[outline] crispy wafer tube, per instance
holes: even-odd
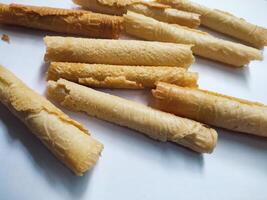
[[[158,21],[152,18],[132,12],[127,11],[127,15],[124,15],[124,21],[126,32],[137,37],[149,40],[153,40],[165,42],[169,42],[189,44],[193,44],[192,51],[197,55],[207,58],[225,63],[234,66],[239,67],[249,63],[252,60],[262,60],[262,56],[261,52],[257,49],[240,44],[216,38],[212,36],[207,33],[177,25],[173,25]]]
[[[9,71],[3,67],[0,66],[0,101],[31,130],[34,135],[38,137],[53,154],[67,166],[77,175],[81,175],[94,166],[98,159],[103,147],[101,143],[91,137],[87,130],[80,124],[70,118],[58,109],[56,107],[43,97],[39,95],[29,88]]]
[[[58,80],[59,78],[63,78],[81,84],[93,87],[116,88],[140,89],[147,88],[154,88],[157,81],[161,81],[188,87],[197,87],[197,81],[198,77],[197,73],[187,72],[185,68],[169,67],[129,66],[112,65],[94,64],[71,63],[59,62],[52,62],[48,70],[47,80]]]
[[[161,3],[167,4],[175,8],[186,11],[193,12],[197,13],[201,15],[201,24],[215,30],[247,42],[256,47],[260,48],[267,45],[267,29],[250,23],[241,18],[239,18],[229,13],[215,9],[211,9],[202,5],[186,0],[156,0]]]
[[[191,50],[191,45],[174,44],[170,43],[150,42],[134,40],[113,40],[89,39],[66,37],[50,37],[46,36],[44,40],[47,47],[45,58],[46,61],[69,62],[75,62],[99,64],[126,65],[160,66],[177,66],[187,68],[195,61]]]
[[[171,8],[170,6],[154,2],[145,2],[138,0],[107,1],[108,0],[72,0],[77,4],[82,6],[85,8],[95,12],[110,14],[115,15],[123,15],[129,10],[151,17],[157,19],[157,20],[175,24],[178,24],[189,27],[194,28],[198,27],[200,24],[200,15],[198,14],[179,10]]]
[[[9,5],[0,3],[0,23],[4,24],[17,25],[26,27],[52,31],[63,33],[68,33],[88,37],[111,38],[118,38],[120,32],[122,28],[122,17],[111,16],[84,11],[75,10],[33,6],[14,4]]]
[[[48,90],[48,96],[55,100],[68,109],[76,111],[81,111],[85,112],[89,115],[123,126],[139,131],[152,138],[163,142],[170,141],[184,146],[201,153],[211,153],[216,145],[217,137],[216,131],[202,124],[185,118],[181,118],[174,115],[159,111],[138,103],[91,89],[63,79],[59,79],[57,82],[49,81]]]
[[[128,6],[128,10],[150,17],[157,19],[157,20],[173,24],[180,24],[178,25],[186,26],[192,28],[197,28],[200,24],[200,15],[194,13],[177,10],[163,4],[161,4],[154,2],[142,2],[138,3],[135,3]]]
[[[185,88],[165,83],[159,82],[157,87],[153,92],[154,97],[157,99],[155,105],[159,109],[176,114],[180,116],[186,117],[205,123],[216,126],[235,131],[242,132],[267,137],[267,106],[262,104],[244,100],[208,91],[197,89]]]

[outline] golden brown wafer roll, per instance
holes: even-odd
[[[267,45],[267,29],[250,23],[241,18],[239,18],[229,13],[219,10],[215,9],[211,9],[205,6],[186,0],[157,0],[157,2],[163,3],[171,6],[178,9],[186,11],[191,12],[197,13],[201,15],[201,23],[205,26],[220,32],[231,36],[249,43],[255,47],[260,48]]]
[[[234,66],[239,67],[249,63],[252,60],[262,60],[262,56],[261,51],[251,47],[246,46],[241,44],[219,39],[208,34],[194,29],[190,29],[182,26],[168,24],[133,12],[128,11],[126,16],[124,14],[124,21],[126,32],[137,37],[149,40],[153,40],[165,42],[170,42],[188,44],[193,44],[192,51],[197,55],[207,58],[225,63]]]
[[[122,18],[120,17],[98,14],[86,11],[75,10],[44,7],[31,6],[15,4],[11,4],[9,5],[0,3],[0,23],[4,24],[17,25],[26,27],[52,31],[63,33],[68,33],[88,37],[111,38],[118,38],[120,32],[122,28]]]
[[[139,131],[152,138],[163,142],[170,141],[184,146],[201,153],[211,153],[216,145],[217,139],[217,134],[215,130],[207,127],[200,123],[187,119],[153,109],[144,105],[115,96],[94,90],[60,78],[57,82],[49,81],[48,88],[48,96],[58,102],[63,106],[71,110],[85,112],[89,115],[123,126]]]
[[[29,88],[9,71],[3,67],[0,66],[0,101],[31,130],[33,134],[39,138],[51,152],[77,175],[81,175],[95,165],[103,148],[102,144],[92,138],[86,129],[79,123],[71,119],[43,97],[39,95]]]
[[[167,5],[162,4],[155,2],[146,2],[139,0],[124,0],[118,1],[108,0],[72,0],[77,4],[83,6],[83,7],[92,11],[102,13],[116,15],[123,15],[129,10],[151,17],[157,19],[157,20],[175,24],[178,24],[189,27],[194,28],[198,27],[200,24],[200,15],[195,13],[187,12],[174,9]]]
[[[74,82],[88,86],[94,87],[115,88],[141,89],[146,88],[154,88],[157,81],[161,81],[188,87],[197,87],[197,81],[198,77],[197,73],[187,72],[185,68],[169,67],[162,67],[124,66],[114,65],[92,64],[73,63],[57,62],[52,62],[48,70],[47,80],[57,80],[60,78],[66,79]]]
[[[69,62],[75,62],[99,64],[126,65],[160,66],[177,66],[187,68],[195,61],[191,50],[191,45],[185,45],[168,43],[152,42],[133,40],[113,40],[89,39],[66,37],[45,37],[44,40],[47,47],[45,58],[46,61]]]
[[[150,17],[151,17],[160,21],[161,21],[173,24],[178,24],[184,26],[186,26],[192,28],[197,28],[200,24],[200,15],[194,13],[177,10],[163,4],[161,4],[154,2],[141,2],[139,3],[134,3],[128,6],[128,10]]]
[[[267,137],[267,106],[259,103],[244,100],[220,94],[208,91],[198,89],[186,88],[160,82],[155,90],[153,90],[153,94],[156,99],[156,107],[162,110],[176,114],[180,116],[186,117],[205,123],[216,126],[235,131],[242,132]]]

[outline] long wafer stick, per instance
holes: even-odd
[[[250,23],[241,18],[239,18],[229,13],[216,9],[212,9],[202,5],[186,0],[157,0],[157,2],[163,3],[171,6],[178,9],[191,12],[197,13],[201,15],[201,23],[205,26],[215,30],[231,36],[249,43],[253,46],[260,48],[267,45],[267,29]]]
[[[259,103],[244,100],[220,94],[204,90],[197,89],[185,88],[165,83],[158,83],[156,89],[152,91],[154,96],[157,100],[156,103],[156,107],[161,109],[181,116],[190,118],[201,122],[220,127],[235,131],[247,133],[265,137],[267,137],[267,106]]]
[[[67,33],[74,34],[87,37],[106,38],[118,38],[120,32],[122,28],[122,18],[120,17],[98,14],[86,11],[65,9],[46,7],[29,6],[27,5],[11,4],[9,5],[0,3],[0,24],[6,24],[15,25],[38,29],[58,32],[63,33]]]
[[[80,124],[70,118],[58,109],[56,107],[43,97],[39,95],[29,88],[9,71],[3,67],[0,66],[0,101],[31,130],[34,135],[60,160],[76,174],[81,175],[95,165],[103,148],[103,145],[91,137],[87,130]]]
[[[117,1],[109,0],[73,0],[73,2],[91,11],[101,13],[116,15],[123,15],[129,10],[151,17],[156,19],[162,21],[174,24],[178,24],[189,27],[194,28],[198,27],[200,24],[200,15],[196,13],[188,12],[175,9],[165,4],[161,4],[156,2],[147,2],[139,0],[115,0]]]
[[[133,40],[113,40],[93,39],[89,39],[66,37],[52,37],[46,36],[44,40],[47,47],[46,50],[45,61],[70,62],[77,62],[99,64],[126,65],[162,66],[177,66],[187,68],[195,61],[191,50],[191,45],[174,44],[170,43],[152,42]]]
[[[140,89],[145,88],[154,88],[156,83],[159,81],[162,81],[182,86],[193,87],[197,87],[197,81],[198,77],[197,73],[187,72],[185,68],[169,67],[129,66],[110,65],[96,64],[69,63],[61,62],[52,62],[48,70],[48,80],[57,80],[60,78],[66,79],[75,82],[85,85],[93,87],[116,88]]]
[[[138,103],[91,89],[63,79],[59,79],[57,82],[49,81],[48,90],[48,96],[56,101],[61,105],[71,110],[85,112],[89,115],[123,126],[139,131],[152,138],[163,142],[170,141],[184,146],[201,153],[211,153],[216,145],[217,139],[217,134],[215,130],[207,127],[200,123],[187,119],[178,117],[174,115],[159,111]]]
[[[170,42],[188,44],[193,44],[192,51],[197,55],[214,60],[229,64],[230,65],[239,67],[249,63],[252,60],[262,60],[262,56],[261,52],[257,49],[240,44],[220,39],[212,36],[207,33],[184,27],[176,25],[173,25],[158,21],[152,18],[147,17],[133,12],[128,11],[126,15],[124,15],[124,21],[126,32],[137,37],[145,39],[166,42]]]

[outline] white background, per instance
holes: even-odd
[[[134,131],[92,118],[80,113],[72,113],[65,110],[70,116],[86,125],[94,137],[100,140],[105,146],[103,153],[96,167],[83,177],[76,177],[55,158],[34,136],[30,134],[27,128],[11,114],[4,106],[0,104],[0,200],[55,200],[83,199],[92,200],[104,200],[108,199],[121,200],[132,200],[143,199],[160,200],[165,199],[172,200],[180,199],[187,200],[192,199],[205,200],[209,199],[228,200],[267,200],[267,139],[217,129],[219,134],[219,142],[213,154],[209,155],[201,155],[173,144],[154,141]],[[42,39],[46,34],[56,35],[52,33],[8,26],[0,26],[0,34],[8,34],[11,40],[10,45],[0,40],[0,63],[12,71],[28,85],[39,93],[44,94],[46,85],[45,76],[47,66],[43,61],[45,49]],[[200,72],[200,87],[246,99],[259,101],[267,104],[267,52],[265,48],[265,60],[261,62],[252,62],[249,66],[242,69],[233,69],[214,62],[198,58],[190,70]],[[206,5],[229,11],[248,20],[253,23],[267,27],[267,1],[261,0],[197,0]],[[149,91],[106,90],[108,92],[146,104],[151,97]],[[17,0],[18,3],[71,8],[76,6],[67,0]],[[0,0],[4,3],[11,3],[11,0]]]

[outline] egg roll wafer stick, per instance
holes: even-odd
[[[198,77],[197,73],[187,72],[185,68],[169,67],[129,66],[112,65],[94,64],[71,63],[59,62],[52,62],[48,70],[47,80],[57,80],[60,78],[66,79],[74,82],[88,86],[94,87],[115,88],[141,89],[146,88],[154,88],[157,81],[161,81],[188,87],[197,87],[197,81]]]
[[[186,11],[191,12],[197,13],[201,15],[201,24],[209,28],[228,35],[249,43],[253,46],[260,48],[267,45],[267,29],[250,23],[241,18],[239,18],[229,13],[216,9],[212,9],[202,5],[186,0],[157,0],[157,2],[163,3],[171,6],[178,9]]]
[[[211,153],[216,145],[217,138],[217,134],[215,130],[207,127],[200,123],[187,119],[178,117],[174,115],[153,109],[144,105],[115,96],[94,90],[60,78],[57,82],[49,81],[48,88],[48,96],[56,101],[68,109],[72,110],[85,112],[89,115],[123,126],[136,130],[152,138],[163,142],[170,141],[184,146],[201,153]]]
[[[118,38],[120,32],[122,28],[122,19],[121,17],[99,14],[86,11],[65,9],[46,7],[29,6],[27,5],[11,4],[9,5],[0,3],[0,24],[5,24],[22,26],[32,28],[57,32],[61,33],[65,33],[74,34],[87,37],[106,38]]]
[[[252,60],[262,60],[262,56],[261,52],[257,49],[240,44],[220,39],[212,36],[207,33],[181,26],[177,25],[173,25],[158,21],[152,18],[143,15],[128,11],[126,15],[124,15],[124,21],[126,32],[137,37],[142,38],[148,40],[154,40],[164,42],[170,42],[177,43],[190,44],[194,45],[192,48],[193,53],[200,56],[231,65],[231,66],[240,67],[248,63]]]
[[[190,118],[201,122],[231,130],[260,136],[267,137],[267,106],[259,103],[244,100],[220,94],[204,90],[197,89],[185,88],[165,83],[159,82],[155,90],[153,90],[153,95],[156,99],[156,107],[162,110],[173,113],[177,115]]]
[[[94,39],[90,39],[67,37],[52,37],[46,36],[44,40],[47,47],[45,58],[46,61],[69,62],[76,62],[98,64],[125,65],[161,66],[177,66],[187,68],[195,61],[191,50],[191,45],[174,44],[170,43],[152,42],[133,40],[114,40]]]
[[[91,137],[87,130],[80,124],[70,118],[58,109],[56,107],[43,97],[39,95],[29,88],[9,71],[3,67],[0,66],[0,100],[16,117],[20,119],[45,146],[60,160],[67,166],[77,175],[81,175],[95,165],[103,148],[103,145]]]
[[[161,21],[172,24],[178,24],[184,26],[186,26],[192,28],[197,28],[200,24],[200,15],[194,13],[177,10],[163,4],[161,4],[154,2],[141,2],[139,3],[134,3],[128,6],[128,10],[150,17],[151,17],[160,21]]]
[[[146,2],[138,0],[121,0],[117,1],[110,0],[112,1],[102,0],[73,0],[73,2],[85,8],[95,12],[116,15],[123,15],[129,10],[151,17],[157,19],[157,20],[175,24],[178,24],[189,27],[194,28],[198,27],[200,24],[200,15],[195,13],[183,11],[172,8],[168,5],[162,4],[155,2]]]

